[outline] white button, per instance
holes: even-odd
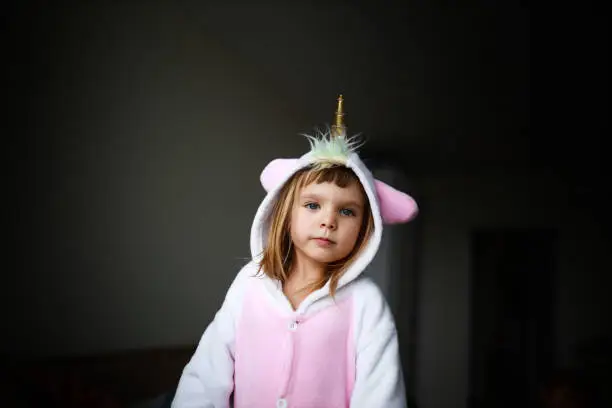
[[[295,331],[297,329],[298,323],[295,321],[291,321],[288,327],[290,329],[288,330]]]
[[[276,407],[279,408],[286,408],[287,406],[287,401],[285,399],[281,398],[277,400]]]

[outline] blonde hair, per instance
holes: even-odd
[[[365,203],[362,223],[355,246],[349,254],[344,258],[328,264],[325,275],[319,280],[302,289],[312,291],[322,288],[330,280],[330,295],[334,297],[340,278],[365,247],[374,228],[374,223],[368,198],[358,177],[352,170],[344,166],[330,164],[324,165],[318,165],[307,167],[296,172],[282,187],[268,219],[269,230],[265,247],[259,266],[258,273],[262,272],[272,279],[278,280],[284,285],[288,278],[293,264],[294,251],[290,234],[290,222],[293,205],[301,189],[313,183],[331,182],[344,189],[352,183],[357,183],[363,195]]]

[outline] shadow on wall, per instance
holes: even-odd
[[[596,337],[579,343],[571,351],[572,371],[573,375],[568,377],[578,386],[580,386],[593,405],[599,407],[608,407],[612,406],[612,390],[610,387],[612,384],[612,335]]]
[[[597,337],[577,345],[574,349],[572,355],[572,363],[570,367],[558,368],[550,371],[539,385],[536,394],[528,407],[541,408],[602,408],[612,406],[612,391],[609,386],[612,382],[612,337]],[[471,395],[467,406],[471,408],[486,408],[495,406]]]

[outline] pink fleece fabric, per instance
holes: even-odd
[[[246,290],[242,313],[236,329],[235,358],[235,380],[234,408],[272,407],[286,408],[348,408],[355,380],[355,355],[352,322],[352,298],[341,299],[334,305],[306,317],[282,312],[273,302],[268,293],[254,280]]]

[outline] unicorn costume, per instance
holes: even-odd
[[[233,407],[241,408],[401,408],[406,406],[404,386],[399,357],[396,327],[388,305],[378,287],[361,273],[375,256],[381,241],[383,225],[410,221],[417,213],[417,205],[411,197],[374,178],[359,157],[343,123],[343,101],[340,95],[335,123],[330,133],[320,138],[311,138],[311,151],[297,159],[276,159],[269,163],[261,174],[261,182],[267,193],[257,212],[252,226],[250,243],[253,260],[243,267],[229,288],[222,306],[204,333],[194,354],[182,373],[172,406],[176,408],[228,408],[233,394]],[[374,222],[373,232],[366,246],[339,280],[335,300],[329,294],[329,283],[307,296],[295,311],[284,294],[281,283],[263,275],[256,275],[268,232],[268,219],[282,186],[298,170],[321,161],[332,162],[352,169],[361,182],[369,200]]]

